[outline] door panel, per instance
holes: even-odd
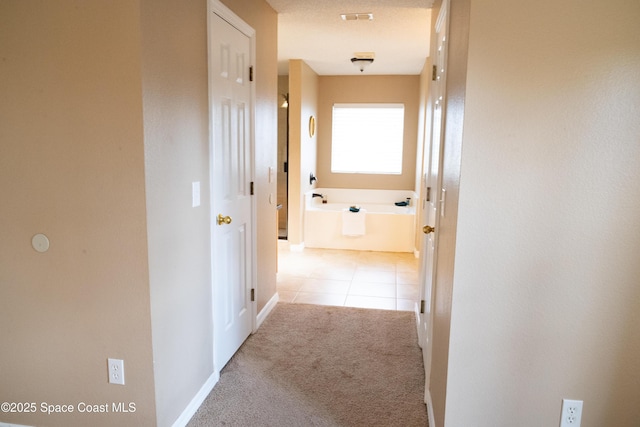
[[[444,141],[443,125],[444,121],[444,104],[446,100],[447,29],[447,10],[448,2],[444,0],[436,25],[435,44],[433,64],[436,69],[436,78],[431,86],[428,111],[430,117],[431,133],[429,147],[429,155],[425,157],[425,187],[430,189],[428,196],[423,202],[423,217],[426,221],[426,225],[433,227],[433,231],[424,236],[421,251],[423,255],[420,273],[423,286],[421,290],[421,298],[424,302],[424,312],[420,315],[418,324],[420,341],[422,346],[425,370],[425,400],[429,401],[430,374],[431,370],[434,292],[434,286],[437,273],[435,268],[437,259],[438,232],[443,204],[444,190],[442,186],[442,165]]]
[[[252,141],[251,124],[252,105],[250,82],[248,78],[252,39],[213,12],[210,24],[211,32],[210,48],[211,66],[215,71],[211,73],[211,124],[212,140],[211,155],[212,175],[211,179],[213,284],[214,308],[214,364],[217,371],[225,365],[251,332],[253,323],[250,291],[252,287],[252,251],[253,231],[252,202],[250,194]]]

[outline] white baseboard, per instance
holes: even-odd
[[[425,395],[425,402],[427,407],[428,417],[428,422],[430,427],[436,427],[435,418],[433,410],[433,405],[430,392],[429,390],[426,390]]]
[[[24,425],[14,424],[8,423],[0,422],[0,427],[30,427],[32,426]]]
[[[184,410],[177,420],[173,423],[172,427],[185,427],[210,393],[215,385],[219,380],[219,372],[214,372],[207,380],[198,392]]]
[[[278,239],[278,243],[277,244],[278,250],[289,250],[290,245],[288,240],[280,239]]]
[[[172,427],[185,427],[202,404],[219,380],[219,372],[215,372],[209,377],[205,383],[187,406],[178,419],[173,423]],[[258,315],[256,319],[256,330],[265,320],[276,305],[279,299],[278,293],[276,293],[268,302]],[[5,426],[0,423],[0,427],[13,427],[9,425]]]
[[[279,300],[279,294],[276,292],[274,295],[267,303],[256,317],[256,328],[254,332],[258,329],[276,305]]]

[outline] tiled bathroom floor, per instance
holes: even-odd
[[[280,248],[278,255],[277,291],[281,302],[342,306],[378,309],[413,311],[419,298],[418,283],[418,260],[410,253],[396,253],[305,248],[302,252],[291,252],[285,248]]]

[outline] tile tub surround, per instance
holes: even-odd
[[[302,252],[291,252],[285,249],[279,251],[277,288],[280,302],[299,303],[408,311],[414,311],[419,298],[418,279],[418,261],[413,254],[402,253],[305,248]]]

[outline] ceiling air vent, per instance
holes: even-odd
[[[346,13],[340,15],[343,21],[350,21],[365,20],[372,21],[373,19],[373,13]]]

